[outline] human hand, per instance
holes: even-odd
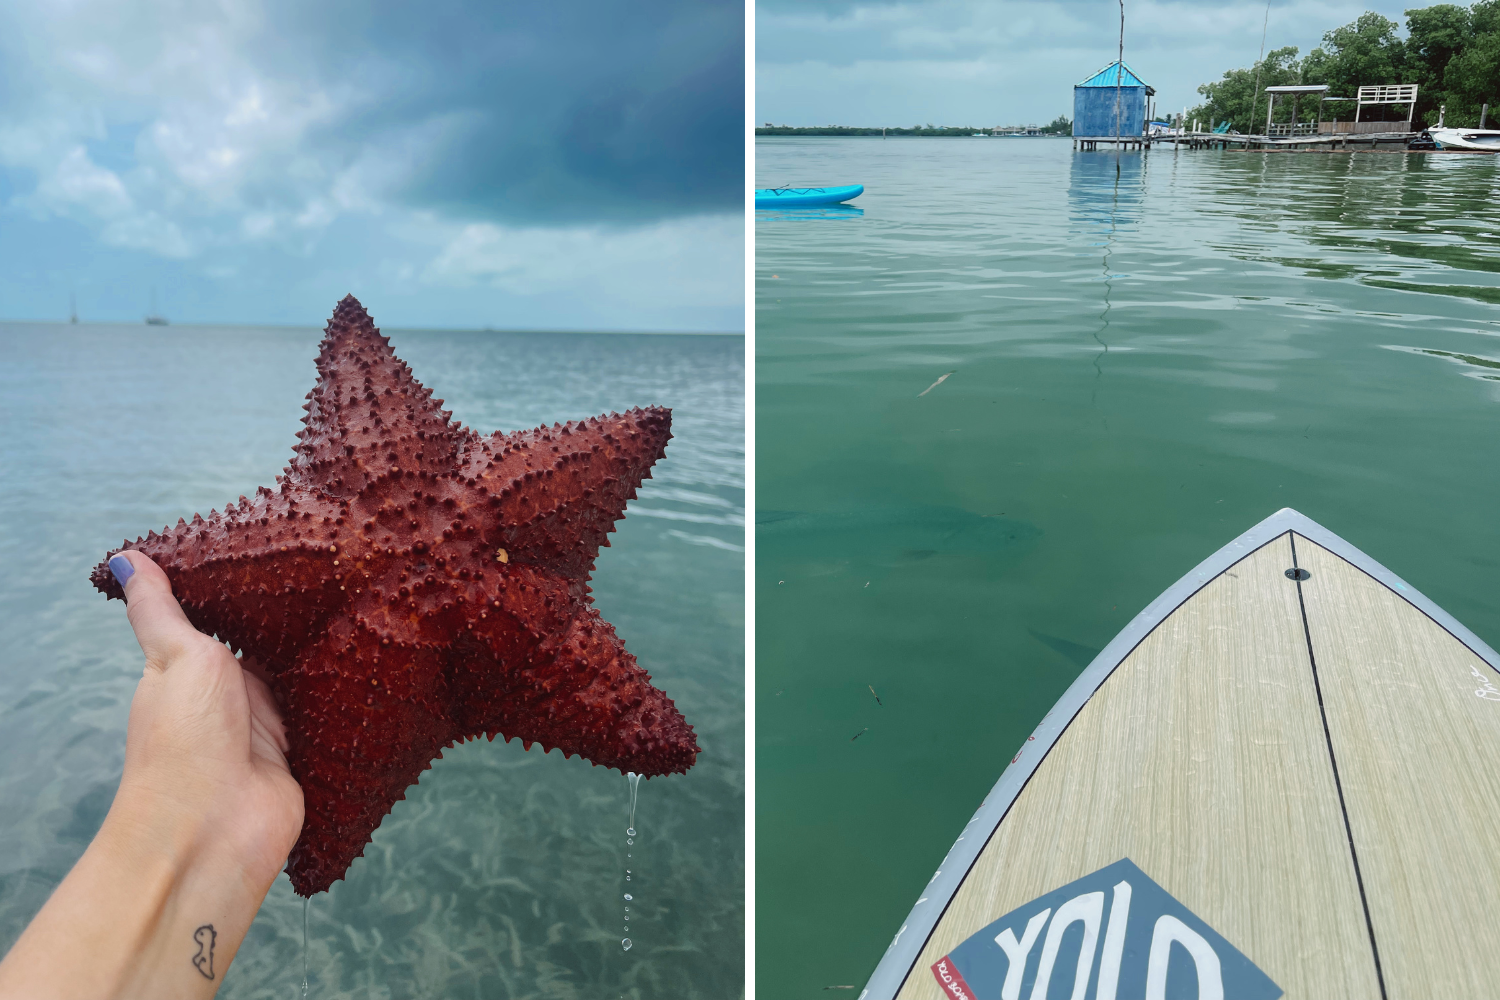
[[[238,661],[225,645],[193,629],[173,595],[165,573],[145,554],[130,551],[111,560],[111,569],[121,576],[116,561],[128,557],[132,571],[124,581],[128,616],[146,658],[145,669],[131,705],[123,776],[116,802],[125,799],[127,817],[158,824],[164,819],[193,822],[202,838],[230,848],[254,880],[269,885],[283,866],[303,824],[303,795],[286,762],[287,743],[279,710],[258,664]]]
[[[118,554],[109,564],[126,591],[128,616],[147,662],[131,705],[121,785],[98,836],[0,965],[0,998],[212,996],[302,827],[304,798],[284,759],[287,745],[275,699],[255,663],[240,663],[224,645],[194,630],[174,598],[164,571],[139,551]]]

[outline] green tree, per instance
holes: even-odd
[[[1473,39],[1471,9],[1451,4],[1440,4],[1426,8],[1407,10],[1406,75],[1401,82],[1419,84],[1419,92],[1414,118],[1428,123],[1437,121],[1439,107],[1447,102],[1447,71],[1453,57],[1465,49]]]
[[[1242,133],[1261,132],[1264,128],[1267,99],[1263,91],[1266,86],[1294,85],[1302,82],[1300,64],[1297,59],[1298,49],[1293,45],[1268,52],[1265,59],[1248,69],[1227,70],[1221,80],[1199,86],[1198,91],[1205,99],[1203,103],[1189,110],[1187,116],[1189,124],[1196,118],[1202,128],[1211,128],[1226,120],[1231,122],[1231,128]],[[1287,104],[1277,107],[1277,120],[1290,120],[1291,106]],[[1299,110],[1299,120],[1307,120],[1307,116]],[[1256,89],[1257,78],[1261,89]]]
[[[1489,126],[1494,127],[1497,109],[1500,109],[1500,0],[1483,0],[1471,7],[1471,37],[1459,52],[1451,57],[1444,74],[1444,100],[1447,105],[1446,122],[1451,125],[1472,126],[1478,124],[1481,106],[1487,102],[1491,107]]]
[[[1355,97],[1360,86],[1414,82],[1403,78],[1406,67],[1406,43],[1398,36],[1399,24],[1379,14],[1367,12],[1351,23],[1328,32],[1323,37],[1324,47],[1315,48],[1302,63],[1305,83],[1330,85],[1330,96]],[[1391,119],[1406,118],[1406,108],[1393,105],[1384,105],[1364,111],[1367,117],[1382,114]],[[1353,109],[1351,104],[1338,106],[1339,117],[1345,117],[1345,107]]]

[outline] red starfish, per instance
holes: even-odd
[[[456,423],[396,356],[353,296],[340,302],[326,330],[296,454],[275,490],[261,487],[255,497],[122,546],[146,553],[165,570],[190,622],[264,663],[287,720],[290,767],[304,789],[306,821],[287,868],[297,893],[309,896],[341,878],[380,822],[446,745],[495,733],[647,776],[687,770],[699,752],[692,729],[591,606],[589,580],[599,548],[670,439],[670,410],[650,408],[484,438]],[[90,578],[105,595],[124,599],[105,559]]]

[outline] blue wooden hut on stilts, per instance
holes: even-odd
[[[1155,90],[1138,77],[1127,64],[1116,60],[1075,86],[1074,97],[1073,135],[1075,148],[1096,149],[1100,143],[1114,145],[1117,141],[1125,148],[1146,145],[1145,128]]]

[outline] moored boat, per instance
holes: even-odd
[[[157,306],[156,291],[154,287],[151,290],[150,299],[151,305],[149,313],[145,315],[144,321],[145,325],[162,326],[170,325],[168,319],[159,312]]]
[[[1500,130],[1469,128],[1434,127],[1427,130],[1439,149],[1453,151],[1466,151],[1495,153],[1500,152]]]

